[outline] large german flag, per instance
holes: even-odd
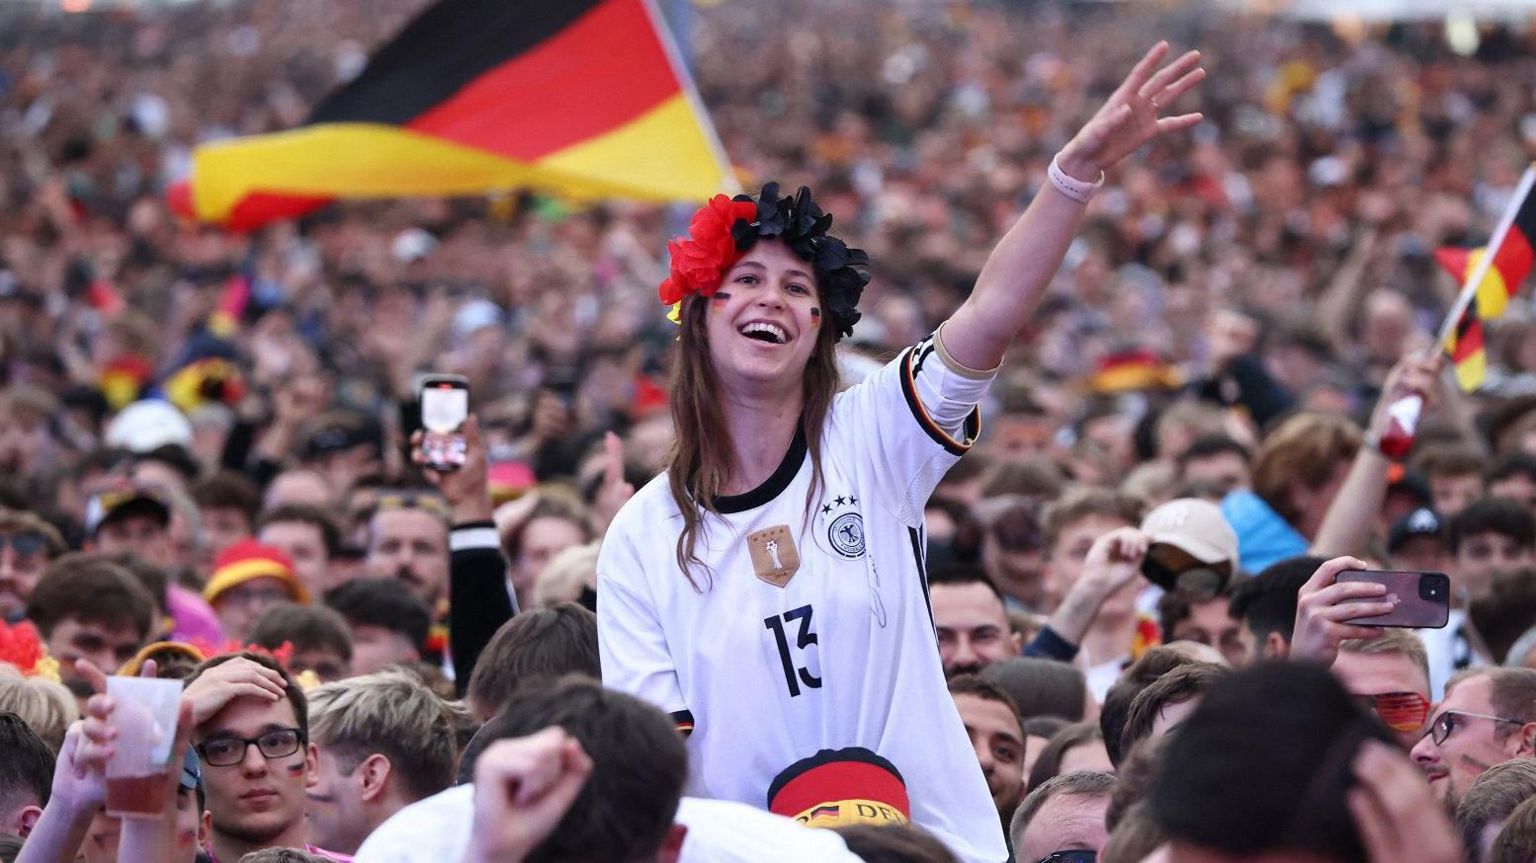
[[[1536,258],[1533,246],[1536,241],[1536,195],[1531,194],[1536,170],[1528,168],[1496,231],[1489,247],[1480,249],[1440,248],[1436,253],[1436,260],[1464,285],[1461,295],[1442,329],[1442,344],[1454,366],[1459,385],[1468,392],[1479,388],[1486,379],[1485,322],[1501,316],[1530,273]]]
[[[211,143],[196,149],[186,207],[201,219],[239,230],[310,210],[336,197],[457,196],[526,185],[557,190],[578,197],[620,197],[652,201],[699,200],[733,184],[717,140],[658,16],[646,0],[442,0],[425,11],[371,58],[361,75],[322,102],[303,125],[289,131]]]

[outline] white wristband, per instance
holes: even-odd
[[[1088,183],[1072,178],[1062,171],[1058,164],[1059,154],[1051,162],[1048,168],[1048,176],[1055,189],[1067,197],[1080,203],[1088,203],[1096,192],[1105,182],[1105,175],[1102,169],[1097,182]]]

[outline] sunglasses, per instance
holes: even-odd
[[[1411,692],[1389,692],[1384,693],[1356,696],[1358,703],[1364,708],[1373,712],[1388,729],[1398,732],[1414,732],[1422,728],[1432,706],[1424,696]]]
[[[447,517],[451,512],[442,497],[431,493],[404,492],[388,492],[380,494],[375,500],[371,509],[375,511],[412,510],[412,509],[425,511]]]
[[[1149,555],[1142,561],[1141,570],[1146,578],[1166,591],[1178,593],[1193,601],[1205,601],[1219,596],[1229,581],[1229,574],[1217,568],[1202,566],[1177,569]]]
[[[38,554],[47,548],[47,540],[42,534],[33,532],[22,532],[13,534],[0,534],[0,552],[8,546],[18,557],[27,557]]]
[[[1041,859],[1036,863],[1097,863],[1097,852],[1089,849],[1072,849],[1070,850],[1059,850]]]

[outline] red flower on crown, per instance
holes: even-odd
[[[30,621],[24,620],[12,626],[0,621],[0,662],[11,664],[28,677],[40,672],[47,655],[37,630]]]
[[[725,272],[741,255],[733,229],[739,222],[750,224],[757,216],[757,204],[751,200],[736,201],[722,194],[716,196],[695,213],[691,221],[687,238],[674,239],[667,244],[671,260],[670,277],[661,283],[659,293],[661,303],[668,305],[675,304],[689,294],[711,296],[718,288]]]

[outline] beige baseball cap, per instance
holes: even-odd
[[[1217,505],[1201,498],[1179,498],[1167,502],[1155,508],[1144,519],[1140,529],[1148,536],[1151,545],[1164,544],[1174,546],[1208,567],[1225,563],[1230,568],[1235,567],[1239,555],[1237,535],[1226,521]]]

